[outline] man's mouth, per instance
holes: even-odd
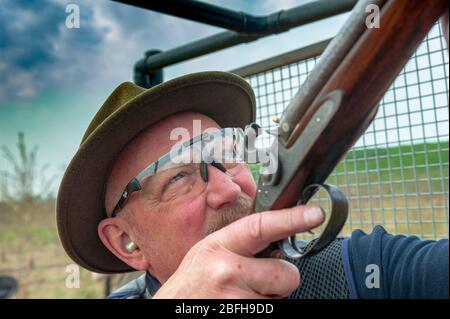
[[[208,228],[207,235],[208,235],[222,228],[239,219],[252,213],[252,207],[253,202],[249,196],[240,195],[232,205],[222,208],[218,210]]]

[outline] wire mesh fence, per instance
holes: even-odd
[[[350,204],[350,217],[341,235],[349,235],[352,230],[359,229],[369,232],[376,225],[383,225],[389,233],[417,235],[424,239],[436,239],[448,237],[448,183],[449,117],[448,52],[440,25],[436,24],[429,33],[385,95],[380,104],[378,113],[374,121],[337,167],[327,182],[338,186],[346,194]],[[254,89],[257,100],[257,122],[267,128],[273,127],[272,116],[279,116],[305,80],[320,57],[319,49],[325,48],[326,42],[307,48],[233,71],[246,77]],[[298,56],[297,61],[293,62],[294,55]],[[286,65],[281,65],[284,61],[288,61]],[[325,199],[319,196],[319,202]]]

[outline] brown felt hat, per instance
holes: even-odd
[[[78,264],[92,271],[102,273],[115,273],[133,270],[110,252],[103,244],[98,236],[97,227],[100,221],[106,217],[104,205],[104,194],[109,173],[120,151],[137,135],[143,130],[173,114],[185,111],[199,112],[212,118],[222,127],[242,127],[255,120],[255,97],[250,85],[240,77],[226,72],[202,72],[179,77],[149,89],[145,89],[128,82],[118,86],[95,115],[83,137],[79,148],[66,170],[59,189],[57,201],[57,223],[59,235],[63,246],[70,257]]]

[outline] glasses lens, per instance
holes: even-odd
[[[164,199],[169,200],[177,195],[180,196],[192,191],[199,191],[200,188],[206,184],[199,178],[200,163],[205,162],[209,164],[214,163],[221,163],[226,170],[236,170],[236,165],[244,163],[244,133],[242,129],[230,128],[226,128],[204,134],[182,144],[172,148],[169,152],[138,175],[137,178],[142,186],[142,195],[146,198],[160,197]]]
[[[203,161],[210,163],[213,161],[219,163],[239,163],[243,161],[244,157],[244,141],[242,129],[230,128],[220,130],[220,134],[212,134],[206,137],[200,147]]]
[[[187,194],[193,191],[200,192],[202,187],[203,189],[205,183],[202,182],[199,177],[199,164],[193,163],[189,164],[173,166],[159,171],[153,175],[146,178],[142,185],[141,197],[146,200],[151,199],[149,200],[168,201]]]

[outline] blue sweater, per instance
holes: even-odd
[[[342,254],[345,273],[351,296],[355,298],[449,298],[449,243],[448,239],[436,241],[422,240],[415,236],[392,235],[386,232],[382,226],[376,226],[370,236],[359,230],[354,231],[351,237],[343,241]]]

